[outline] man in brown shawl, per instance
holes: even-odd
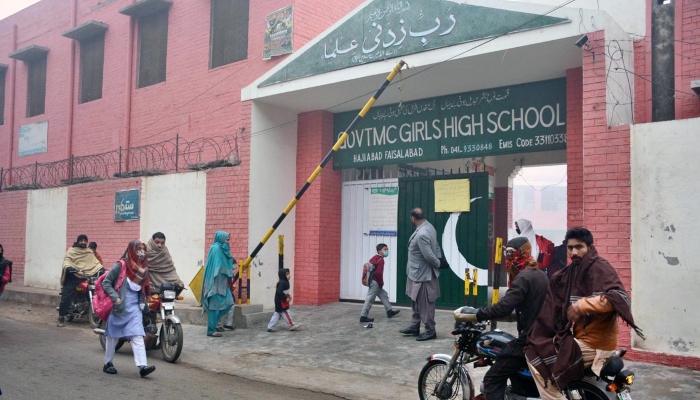
[[[62,269],[62,273],[60,282],[62,286],[61,299],[59,306],[59,316],[57,326],[63,327],[68,310],[76,288],[83,278],[97,274],[103,267],[96,257],[93,251],[88,248],[88,237],[81,233],[73,245],[65,254]]]
[[[545,302],[532,328],[525,354],[542,400],[566,400],[561,392],[571,381],[581,378],[586,367],[592,367],[593,372],[598,374],[617,346],[618,332],[618,315],[643,338],[641,331],[634,323],[629,298],[615,270],[606,260],[599,256],[593,244],[593,235],[585,228],[572,228],[565,235],[567,251],[572,263],[552,276]]]
[[[149,271],[152,289],[155,293],[159,292],[161,283],[176,283],[179,289],[178,296],[182,287],[184,289],[184,284],[181,280],[176,271],[173,260],[168,249],[165,245],[166,238],[162,232],[156,232],[152,237],[147,244],[147,252]]]

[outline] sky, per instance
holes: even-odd
[[[0,19],[3,19],[31,5],[36,3],[41,0],[0,0]]]

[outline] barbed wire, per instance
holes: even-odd
[[[0,191],[27,190],[58,187],[90,182],[133,177],[162,175],[171,172],[209,170],[215,168],[236,166],[240,164],[238,144],[238,133],[221,136],[201,138],[188,141],[178,136],[174,138],[157,143],[126,149],[121,148],[103,153],[83,156],[76,156],[55,162],[30,164],[9,169],[0,169]]]

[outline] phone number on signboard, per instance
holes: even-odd
[[[492,150],[494,144],[490,143],[484,143],[482,144],[476,144],[464,145],[463,148],[463,152],[472,152],[483,151]]]

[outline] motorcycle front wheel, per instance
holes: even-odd
[[[98,328],[102,322],[102,321],[94,312],[92,304],[90,304],[89,311],[89,320],[91,328]]]
[[[454,371],[447,379],[441,393],[436,393],[439,384],[442,378],[448,371],[448,365],[442,361],[434,360],[427,363],[423,368],[419,376],[418,384],[419,400],[435,399],[444,400],[456,400],[460,399],[464,400],[468,399],[468,389],[464,387],[457,371]]]
[[[587,380],[580,380],[570,383],[565,392],[565,394],[568,400],[607,400],[616,399],[614,393],[610,393],[605,391],[595,384]]]
[[[181,325],[170,320],[166,319],[161,326],[160,338],[161,346],[161,350],[164,360],[173,364],[179,357],[183,347],[183,331]]]

